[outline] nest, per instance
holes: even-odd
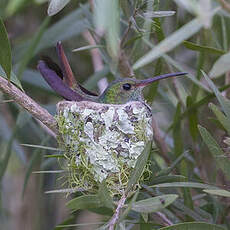
[[[104,104],[92,102],[75,102],[63,101],[57,104],[58,113],[57,118],[60,136],[61,136],[59,144],[61,148],[65,151],[65,156],[67,160],[67,168],[70,173],[69,180],[70,187],[75,188],[80,188],[89,191],[96,191],[100,182],[105,181],[112,194],[120,194],[126,186],[132,171],[135,166],[137,159],[144,149],[147,142],[152,140],[153,132],[151,123],[152,119],[152,115],[150,109],[144,104],[140,102],[131,102],[120,105]]]

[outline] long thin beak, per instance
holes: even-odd
[[[168,78],[178,76],[185,75],[188,73],[182,72],[177,72],[175,73],[170,73],[161,75],[151,78],[143,80],[138,81],[136,84],[137,87],[141,87],[141,86],[143,87],[148,85],[156,81],[157,81]]]

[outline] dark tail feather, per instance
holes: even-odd
[[[53,61],[50,57],[46,56],[42,56],[41,59],[41,60],[45,62],[45,63],[51,70],[55,71],[58,76],[62,79],[63,79],[63,73],[61,69],[58,64]]]
[[[40,60],[37,67],[40,72],[45,80],[55,92],[56,92],[67,100],[74,101],[83,101],[84,99],[83,97],[76,92],[72,90],[69,86],[65,84],[62,80],[52,68],[48,68],[50,67],[45,63],[47,62]]]
[[[60,41],[58,42],[57,43],[56,48],[59,59],[61,66],[64,77],[64,81],[69,87],[73,88],[77,88],[83,92],[84,93],[88,95],[95,96],[97,96],[98,95],[86,89],[77,82],[74,76],[67,58],[64,51],[63,47]]]

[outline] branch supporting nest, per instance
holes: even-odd
[[[32,116],[40,121],[46,126],[56,135],[58,135],[58,132],[57,123],[53,116],[45,109],[43,108],[38,104],[31,98],[24,93],[11,83],[2,77],[0,77],[0,90],[1,90],[12,98],[16,103],[20,105],[29,112]]]

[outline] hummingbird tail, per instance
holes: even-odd
[[[61,41],[58,41],[56,47],[57,52],[58,56],[61,66],[64,77],[63,79],[64,81],[69,87],[77,89],[88,95],[94,96],[98,96],[98,95],[86,89],[77,82],[75,78],[69,63],[64,51]]]
[[[39,62],[37,67],[41,74],[45,80],[55,92],[56,92],[67,100],[74,101],[83,101],[84,99],[82,96],[75,91],[71,89],[68,85],[66,85],[53,69],[49,68],[49,67],[46,62],[41,60]]]

